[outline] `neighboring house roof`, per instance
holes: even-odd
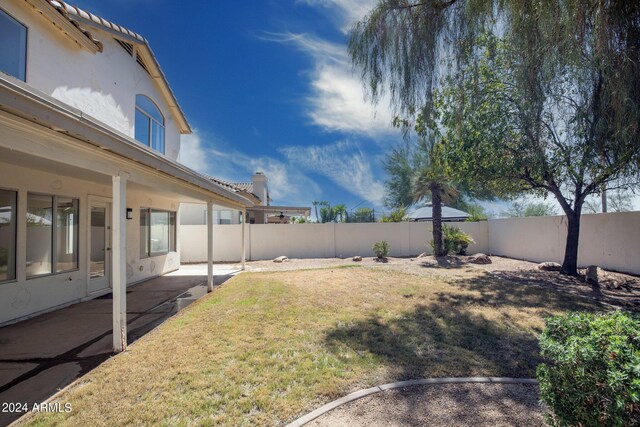
[[[442,208],[442,220],[447,221],[462,221],[471,216],[463,211],[443,205]],[[408,218],[412,221],[432,221],[432,204],[428,204],[423,207],[417,209],[408,215]]]
[[[260,198],[252,192],[253,188],[252,184],[249,182],[250,188],[245,185],[239,185],[236,183],[232,183],[213,177],[209,177],[210,180],[222,187],[233,192],[238,193],[247,198],[256,204],[262,203],[261,202]],[[240,184],[246,184],[245,182]]]
[[[253,193],[253,183],[251,182],[246,182],[242,183],[233,183],[233,185],[245,191],[247,191]]]
[[[262,201],[259,196],[254,193],[253,184],[252,182],[233,183],[214,177],[210,177],[211,180],[221,186],[228,189],[242,194],[246,197],[253,198],[256,203],[261,203]],[[268,202],[272,199],[267,194]]]
[[[103,46],[91,31],[92,27],[112,34],[118,41],[122,40],[139,48],[135,50],[136,58],[141,65],[157,83],[166,102],[177,121],[180,133],[185,134],[191,133],[191,128],[157,60],[146,39],[139,34],[86,11],[59,0],[25,0],[45,16],[51,18],[55,26],[85,47],[87,39],[96,48],[91,51],[102,51]],[[60,23],[59,17],[54,14],[52,10],[56,11],[77,29],[85,40],[79,40],[73,29]]]
[[[254,186],[253,182],[241,182],[239,183],[231,183],[235,186],[241,189],[242,190],[252,194],[260,200],[261,200],[259,196],[257,196],[254,192]],[[267,191],[267,198],[266,205],[268,205],[271,201],[272,200],[269,195],[268,190]]]

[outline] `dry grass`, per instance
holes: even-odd
[[[73,411],[68,414],[43,414],[22,421],[42,425],[278,425],[350,391],[367,386],[406,378],[471,375],[532,377],[539,362],[537,336],[543,326],[543,317],[571,310],[599,310],[595,302],[544,288],[516,285],[479,271],[468,277],[449,279],[434,275],[413,275],[387,269],[355,267],[239,275],[131,346],[127,352],[107,361],[58,397],[59,402],[72,404]]]

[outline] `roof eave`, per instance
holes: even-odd
[[[143,43],[138,42],[138,45],[143,47],[141,53],[143,59],[150,69],[149,71],[151,76],[158,85],[172,113],[177,120],[179,129],[181,134],[192,134],[192,129],[188,122],[184,113],[178,102],[176,97],[170,86],[166,77],[159,64],[159,63],[147,41]]]
[[[228,190],[213,182],[205,176],[169,159],[112,128],[72,107],[54,98],[49,96],[10,76],[0,73],[0,109],[27,120],[68,135],[76,140],[92,145],[111,152],[121,157],[133,161],[228,200],[234,204],[244,207],[250,207],[254,205],[252,201],[235,192]]]
[[[102,51],[103,47],[102,43],[94,39],[75,25],[46,0],[27,0],[25,1],[41,14],[57,28],[65,34],[81,47],[85,48],[94,54]]]

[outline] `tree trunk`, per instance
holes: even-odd
[[[430,185],[432,204],[432,220],[433,230],[434,254],[436,257],[445,256],[446,254],[443,247],[442,226],[442,201],[441,188],[438,183],[432,182]]]
[[[578,249],[580,226],[580,211],[576,210],[575,212],[567,213],[568,224],[567,235],[564,259],[560,273],[568,275],[575,276],[578,274],[577,269]]]

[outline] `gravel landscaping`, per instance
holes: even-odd
[[[377,393],[343,405],[305,425],[311,427],[346,427],[385,426],[430,426],[435,427],[462,426],[518,426],[523,427],[544,425],[543,411],[538,402],[538,387],[534,385],[508,384],[447,384],[439,385],[417,386]]]
[[[439,258],[424,256],[425,257],[403,258],[388,257],[383,263],[375,257],[363,257],[362,261],[356,262],[348,258],[289,259],[281,263],[275,263],[271,260],[253,261],[247,262],[247,271],[287,271],[316,268],[357,266],[368,267],[380,267],[407,274],[434,276],[450,281],[463,280],[483,274],[487,278],[498,278],[513,283],[526,286],[539,286],[582,296],[612,306],[636,311],[640,310],[640,277],[632,275],[599,269],[599,286],[594,286],[585,280],[586,269],[579,269],[580,276],[575,277],[565,276],[553,271],[544,271],[537,268],[538,263],[497,256],[490,256],[491,264],[475,264],[471,262],[472,256],[450,256]]]

